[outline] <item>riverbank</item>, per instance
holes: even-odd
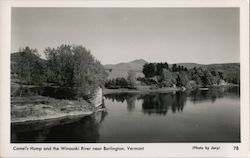
[[[21,96],[11,97],[11,122],[14,123],[30,122],[56,119],[78,117],[82,117],[90,115],[97,110],[94,105],[84,100],[75,100],[57,99],[49,97],[38,95],[32,96]],[[123,88],[119,89],[109,89],[103,88],[103,95],[117,93],[149,93],[154,92],[167,93],[181,91],[184,89],[180,88],[174,87],[158,88],[154,88],[147,86],[138,86],[137,89],[127,89]],[[222,86],[225,87],[231,87],[229,86]]]
[[[22,122],[35,121],[42,120],[55,119],[68,117],[77,116],[86,116],[91,114],[95,111],[95,107],[89,103],[84,100],[72,100],[56,99],[48,97],[40,96],[24,96],[20,97],[11,97],[11,122],[14,123]]]
[[[151,89],[147,87],[143,88],[143,86],[139,87],[136,88],[138,89],[128,89],[124,88],[114,89],[110,89],[104,88],[103,91],[103,95],[117,93],[142,93],[157,92],[166,92],[164,93],[170,92],[174,92],[182,90],[181,88],[165,87],[167,88],[159,88]]]
[[[115,89],[110,89],[104,88],[103,91],[103,95],[117,93],[142,93],[159,92],[164,92],[164,93],[180,91],[193,90],[197,89],[202,90],[209,90],[211,88],[225,88],[234,87],[238,87],[241,85],[235,84],[228,84],[226,85],[215,85],[207,87],[204,87],[198,86],[195,88],[191,89],[187,89],[183,87],[182,88],[178,87],[171,87],[157,88],[153,88],[149,86],[137,86],[136,89],[121,88]]]

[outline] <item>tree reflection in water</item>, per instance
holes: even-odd
[[[81,118],[75,119],[70,118],[61,120],[59,121],[48,122],[44,122],[28,124],[13,124],[11,125],[12,131],[12,140],[11,138],[12,143],[17,142],[65,142],[63,143],[72,142],[98,142],[100,136],[99,133],[99,128],[101,123],[104,119],[107,114],[107,112],[102,110],[103,111],[98,111],[93,114],[92,115]]]
[[[151,114],[155,113],[156,114],[166,115],[170,109],[171,110],[173,114],[174,113],[183,111],[185,105],[187,101],[188,100],[195,104],[203,102],[210,101],[213,103],[215,102],[217,98],[228,97],[239,97],[240,95],[240,88],[238,87],[217,87],[213,88],[209,88],[209,90],[196,90],[183,92],[177,91],[179,92],[167,93],[123,93],[109,94],[105,95],[105,98],[114,101],[123,103],[125,100],[127,104],[127,110],[130,112],[134,111],[136,105],[136,101],[138,100],[142,100],[142,110],[144,113]],[[239,95],[234,95],[237,94]]]
[[[142,109],[144,113],[150,114],[154,113],[167,115],[168,109],[171,109],[174,114],[177,111],[182,111],[187,99],[186,93],[178,92],[174,93],[176,94],[170,93],[151,93],[147,94],[131,93],[125,93],[111,94],[105,95],[105,98],[113,101],[122,102],[122,104],[125,100],[127,104],[127,110],[131,112],[134,111],[136,105],[136,101],[138,100],[142,100]]]
[[[238,108],[240,95],[240,91],[239,87],[225,88],[214,88],[204,91],[199,90],[191,91],[167,93],[127,93],[111,94],[105,95],[105,101],[108,105],[110,115],[106,119],[107,111],[98,111],[92,115],[81,118],[67,118],[54,121],[18,124],[11,124],[11,142],[25,143],[32,142],[61,142],[65,143],[70,142],[111,142],[123,139],[127,141],[137,138],[142,142],[149,139],[149,135],[153,134],[150,140],[157,142],[162,141],[196,141],[200,141],[204,139],[205,142],[210,141],[240,141],[240,128]],[[181,114],[183,118],[176,117],[172,115],[168,115],[169,120],[164,117],[158,117],[159,115],[164,116],[168,113],[178,114],[184,111],[184,105],[186,110],[193,109],[193,111]],[[232,104],[227,107],[231,108],[225,113],[223,103],[232,101]],[[209,110],[211,103],[218,105],[217,112]],[[195,110],[194,104],[200,105],[201,102],[205,103],[202,109]],[[144,130],[148,127],[154,127],[157,126],[155,130],[148,132]],[[148,125],[143,128],[137,126],[141,124]],[[181,129],[185,129],[185,133],[180,133]],[[193,134],[198,130],[201,130],[195,135],[195,139]],[[169,125],[174,128],[169,132]],[[222,98],[217,104],[217,98]],[[171,134],[167,134],[163,131],[167,131]],[[189,116],[194,115],[200,113],[194,117]],[[214,134],[214,130],[219,131]],[[188,117],[189,121],[184,120]],[[179,122],[177,126],[175,121]],[[214,119],[209,118],[214,116]],[[194,127],[197,124],[201,125]],[[118,109],[114,107],[119,106]],[[105,117],[105,123],[103,121]],[[154,121],[148,121],[149,119]]]
[[[153,113],[161,114],[166,115],[169,109],[174,113],[179,112],[177,111],[182,111],[184,106],[186,102],[186,94],[181,92],[176,92],[176,94],[168,93],[160,93],[156,94],[152,93],[152,94],[141,96],[142,101],[143,99],[142,108],[144,113],[152,114]]]
[[[189,98],[190,96],[190,101],[195,104],[210,100],[213,104],[215,102],[217,98],[228,97],[240,97],[240,87],[236,86],[234,87],[217,87],[211,88],[208,90],[196,90],[188,92],[187,91]],[[239,95],[234,95],[237,94]]]
[[[136,103],[136,99],[137,101],[140,95],[139,93],[115,93],[113,94],[109,94],[105,95],[105,98],[112,100],[114,103],[114,101],[123,103],[125,100],[127,104],[127,110],[130,112],[134,111]]]
[[[135,106],[136,102],[138,96],[136,95],[134,95],[134,96],[126,98],[127,105],[127,109],[130,113],[131,112],[135,110]]]

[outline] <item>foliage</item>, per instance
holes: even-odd
[[[186,87],[188,83],[189,79],[188,78],[188,74],[185,72],[179,72],[179,73],[176,80],[176,86],[180,87],[184,86],[182,87]]]
[[[107,75],[103,67],[99,61],[94,58],[91,54],[91,52],[82,46],[68,45],[61,45],[55,49],[53,48],[46,48],[45,51],[46,56],[48,65],[47,69],[49,82],[52,82],[61,87],[69,87],[73,89],[76,93],[78,98],[85,97],[93,94],[96,88],[104,84],[105,78],[106,80]]]
[[[136,72],[132,70],[131,70],[129,71],[128,72],[128,76],[127,81],[128,79],[128,84],[133,87],[134,86],[136,85]]]
[[[185,67],[180,65],[174,64],[173,64],[172,68],[172,72],[178,72],[183,71],[187,71],[189,70]]]
[[[136,78],[136,73],[134,70],[128,71],[128,78],[117,78],[109,80],[106,80],[107,74],[101,63],[92,56],[91,52],[82,46],[72,45],[62,45],[56,48],[51,48],[49,47],[44,50],[46,56],[46,60],[40,58],[40,55],[37,50],[27,47],[20,49],[20,52],[11,54],[11,70],[12,78],[23,84],[43,85],[45,84],[57,87],[70,89],[76,98],[86,98],[93,94],[96,88],[105,84],[105,87],[110,88],[134,88],[139,82],[142,85],[148,85],[158,87],[171,87],[175,85],[178,87],[190,87],[190,84],[200,87],[206,87],[216,85],[221,85],[229,83],[236,84],[240,84],[240,68],[239,64],[220,64],[202,65],[188,69],[181,65],[173,64],[171,67],[167,62],[163,63],[146,63],[143,67],[143,73],[145,77]]]
[[[122,77],[123,78],[118,78],[107,80],[105,83],[105,87],[111,89],[126,88],[127,88],[129,84],[128,81],[127,79],[126,81],[126,79]]]
[[[163,69],[163,70],[160,76],[159,82],[162,88],[163,87],[169,87],[173,86],[174,83],[175,85],[175,78],[174,78],[172,73],[168,70],[167,69]]]
[[[188,69],[183,66],[175,64],[174,63],[170,69],[168,66],[164,69],[163,63],[148,63],[144,65],[143,70],[144,76],[145,74],[145,79],[141,78],[140,81],[142,81],[144,84],[149,85],[156,84],[161,87],[170,87],[176,84],[176,86],[181,87],[183,86],[188,87],[194,87],[190,85],[192,85],[206,87],[208,86],[219,85],[227,83],[240,84],[240,77],[239,66],[235,64],[214,64],[206,66],[192,67],[194,68]],[[158,78],[158,82],[154,83],[146,82],[144,82],[150,79],[155,79],[153,78]]]
[[[229,83],[238,84],[240,84],[240,64],[238,63],[231,63],[229,64],[212,64],[207,66],[207,70],[208,69],[211,71],[216,70],[219,74],[220,78],[224,80]]]
[[[143,72],[145,76],[145,77],[149,77],[160,76],[162,73],[163,69],[164,69],[168,70],[169,68],[169,66],[167,62],[163,63],[162,62],[160,63],[148,63],[144,64],[143,68]]]
[[[57,87],[70,89],[74,93],[76,98],[84,98],[89,97],[94,93],[96,88],[103,85],[107,77],[105,70],[101,63],[92,56],[91,52],[82,46],[78,45],[62,45],[56,48],[46,48],[44,52],[46,56],[46,60],[40,58],[38,53],[36,49],[32,49],[28,47],[22,49],[20,53],[16,53],[16,54],[12,56],[11,68],[13,76],[17,76],[18,80],[24,80],[26,84],[52,84]]]
[[[163,71],[163,69],[168,70],[169,68],[169,66],[167,62],[163,63],[156,63],[156,73],[157,75],[161,75]]]
[[[157,84],[157,81],[156,80],[151,78],[147,78],[143,77],[142,79],[142,77],[138,77],[137,80],[141,82],[142,85],[153,85]]]
[[[147,77],[154,77],[156,74],[156,68],[154,64],[152,63],[147,63],[149,64],[145,64],[143,67],[143,75],[144,73],[145,77],[149,78]]]
[[[19,79],[20,80],[22,80],[24,84],[36,84],[40,85],[45,79],[45,62],[39,58],[40,54],[39,56],[37,49],[34,49],[27,47],[20,49],[20,53],[16,53],[11,56],[11,60],[14,62],[11,62],[11,72],[14,76],[15,73]]]

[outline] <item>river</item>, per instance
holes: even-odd
[[[104,96],[104,100],[105,110],[101,110],[89,116],[72,120],[68,119],[61,120],[48,126],[39,125],[39,123],[31,124],[20,124],[11,126],[11,142],[20,143],[28,142],[73,143],[81,142],[126,143],[153,143],[176,142],[240,142],[240,91],[239,87],[232,87],[230,88],[214,88],[207,90],[198,90],[187,92],[157,93],[126,93],[108,94]]]

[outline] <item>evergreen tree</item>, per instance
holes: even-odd
[[[155,64],[151,63],[147,63],[149,64],[145,64],[143,67],[143,74],[146,75],[144,76],[148,78],[156,76],[156,69]]]

